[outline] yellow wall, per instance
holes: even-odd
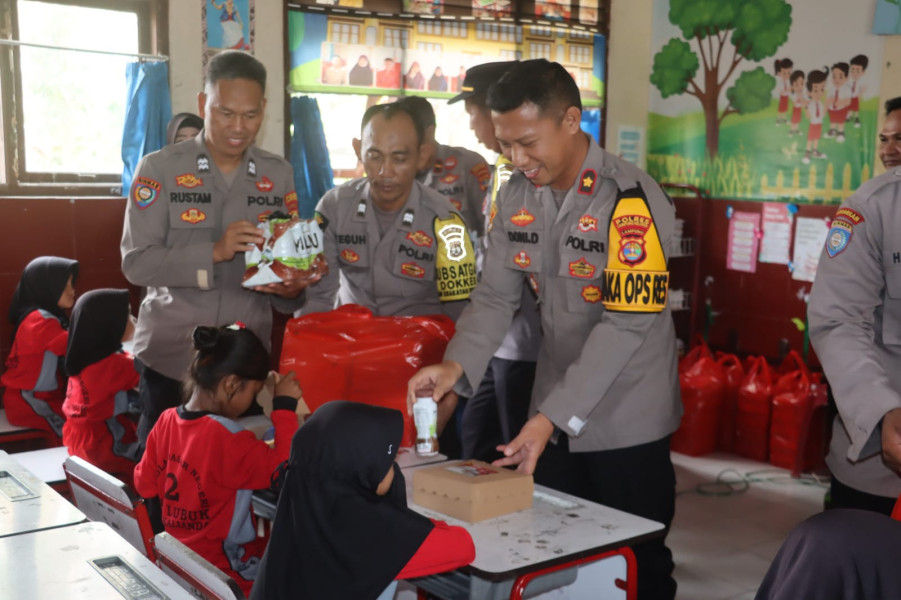
[[[286,126],[284,117],[285,97],[285,75],[283,31],[283,8],[280,3],[266,0],[256,0],[255,5],[255,56],[261,60],[267,69],[267,104],[265,121],[256,141],[260,147],[280,155],[285,155],[284,139]],[[201,7],[199,3],[182,0],[169,0],[170,78],[173,112],[197,112],[196,94],[201,91],[203,78],[202,63],[202,44]]]

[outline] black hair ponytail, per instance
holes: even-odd
[[[217,389],[220,381],[229,375],[234,375],[243,380],[265,380],[269,372],[269,354],[262,342],[253,332],[239,325],[230,325],[218,328],[205,326],[199,326],[194,329],[192,337],[196,353],[190,369],[190,383],[200,389],[213,392]]]

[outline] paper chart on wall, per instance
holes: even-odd
[[[794,244],[792,278],[799,281],[814,281],[818,263],[829,229],[829,221],[821,218],[813,218],[799,217],[797,221]]]
[[[765,202],[763,208],[763,237],[761,242],[759,260],[764,263],[788,264],[790,257],[792,216],[788,210],[788,204],[772,202]]]
[[[729,226],[727,257],[727,269],[752,273],[756,272],[758,243],[758,235],[760,219],[760,213],[735,211],[730,219]]]

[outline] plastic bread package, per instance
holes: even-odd
[[[307,279],[328,273],[328,267],[323,254],[323,234],[316,220],[299,219],[279,212],[270,215],[269,219],[257,225],[265,239],[252,250],[245,253],[246,269],[242,285],[248,287],[277,283],[289,279]]]

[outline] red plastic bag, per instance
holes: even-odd
[[[773,389],[773,376],[772,371],[764,357],[756,357],[745,363],[750,365],[747,373],[739,386],[735,436],[735,452],[742,456],[766,463],[769,443],[769,430]]]
[[[694,348],[680,361],[679,368],[680,387],[684,411],[679,428],[672,436],[671,449],[675,451],[693,456],[699,456],[713,451],[716,446],[718,418],[724,392],[725,378],[721,368],[716,362],[706,345],[702,343]]]
[[[397,409],[404,414],[404,437],[401,445],[412,446],[415,440],[415,431],[412,419],[406,412],[407,382],[421,367],[441,361],[448,343],[454,332],[454,322],[444,315],[405,317],[378,317],[359,305],[346,305],[332,311],[312,314],[290,320],[286,326],[279,371],[285,373],[294,370],[300,383],[307,406],[313,411],[328,401],[342,399]]]
[[[720,409],[717,442],[717,449],[728,452],[733,452],[735,447],[735,435],[738,404],[738,390],[744,375],[744,368],[740,359],[735,354],[717,353],[716,361],[724,372],[724,389],[723,398]]]

